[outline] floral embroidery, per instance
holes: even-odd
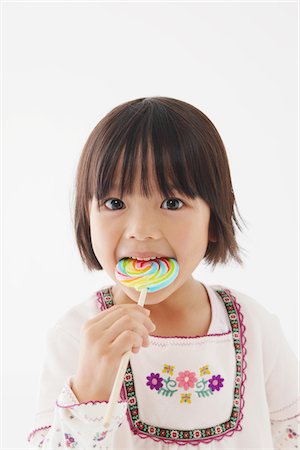
[[[200,376],[202,376],[206,374],[211,374],[211,373],[208,368],[208,365],[206,365],[199,369],[200,371]]]
[[[190,441],[195,445],[202,442],[208,443],[215,439],[219,439],[234,432],[242,429],[240,424],[243,417],[242,410],[244,406],[244,400],[243,396],[244,390],[246,361],[245,360],[246,351],[245,346],[246,341],[245,334],[245,327],[243,323],[243,316],[240,310],[240,305],[237,303],[235,298],[228,289],[215,289],[215,291],[221,298],[227,311],[230,322],[236,361],[236,370],[235,383],[233,393],[233,405],[230,418],[226,421],[215,426],[200,429],[184,430],[180,430],[156,427],[141,421],[139,415],[139,411],[130,361],[128,364],[125,377],[124,390],[128,403],[128,418],[133,433],[139,435],[144,438],[149,436],[160,439],[165,443],[180,443],[181,446]],[[214,375],[209,379],[204,379],[203,375],[212,375],[205,371],[209,369],[204,366],[200,370],[200,374],[203,378],[196,383],[196,388],[199,389],[196,393],[199,397],[204,396],[211,395],[221,388],[224,380],[220,375]],[[159,373],[153,373],[147,378],[149,382],[148,386],[153,385],[152,381],[156,378],[156,383],[164,381],[166,386],[161,387],[159,391],[153,387],[158,393],[164,394],[163,389],[169,389],[165,395],[174,395],[177,382],[170,377],[173,375],[174,366],[164,365],[163,373],[168,373],[170,376],[165,380],[160,381],[161,377]],[[109,288],[99,291],[99,308],[109,308],[113,305],[112,294]],[[183,402],[189,402],[189,393],[184,393],[182,398]]]
[[[289,428],[287,428],[287,435],[288,439],[295,439],[298,435],[293,429]]]
[[[66,446],[69,448],[75,448],[77,446],[77,442],[75,440],[72,436],[72,435],[68,433],[64,433],[65,438],[66,442]]]
[[[173,375],[173,371],[175,367],[173,366],[169,366],[171,365],[164,364],[164,368],[162,372],[165,373],[170,373],[168,374]]]
[[[106,437],[108,430],[106,430],[102,432],[97,432],[92,440],[96,442],[96,443],[101,441]],[[95,444],[93,444],[93,448],[96,448],[97,445]]]
[[[219,391],[223,386],[224,378],[221,378],[221,375],[212,375],[211,379],[206,380],[203,378],[198,381],[195,372],[191,372],[188,370],[184,371],[180,371],[175,380],[170,377],[164,378],[158,373],[151,372],[151,374],[145,378],[148,380],[146,384],[152,390],[156,390],[158,394],[171,397],[179,390],[174,388],[182,388],[186,391],[195,387],[197,388],[196,393],[200,399],[212,395],[214,391]],[[181,393],[180,403],[191,403],[192,393],[184,394]],[[166,372],[172,374],[173,374],[175,367],[165,364],[162,373]],[[199,369],[201,374],[211,374],[208,364]],[[124,379],[128,379],[128,377]]]
[[[187,390],[191,387],[193,388],[195,383],[197,380],[197,378],[195,376],[195,372],[190,372],[187,370],[183,372],[179,372],[179,375],[176,379],[177,382],[178,380],[178,387],[182,387],[185,389],[183,390]]]
[[[163,386],[163,382],[162,384],[163,378],[160,377],[159,373],[156,374],[152,373],[150,374],[152,375],[145,377],[149,380],[148,381],[146,385],[150,387],[151,390],[155,389],[158,390]]]
[[[221,376],[220,375],[214,376],[213,374],[212,379],[209,380],[209,387],[212,391],[216,390],[219,391],[221,387],[223,387],[222,381],[223,383],[224,379],[219,377]]]
[[[181,394],[181,398],[180,403],[191,403],[191,394]]]

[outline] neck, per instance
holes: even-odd
[[[207,292],[203,284],[196,280],[191,276],[187,281],[168,297],[160,303],[151,305],[147,304],[146,308],[150,310],[152,315],[154,314],[158,316],[175,315],[179,315],[182,317],[190,315],[193,309],[205,307],[209,301]],[[123,304],[127,303],[132,304],[136,304],[121,288],[119,285],[113,285],[112,290],[115,304]]]

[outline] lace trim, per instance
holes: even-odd
[[[35,434],[36,433],[39,431],[40,431],[51,428],[51,425],[47,426],[41,427],[37,429],[34,429],[30,434],[27,439],[28,442],[30,442],[30,441]]]
[[[140,420],[131,366],[129,362],[121,392],[121,397],[127,398],[128,403],[127,412],[127,417],[132,433],[143,439],[150,438],[156,442],[173,443],[180,445],[197,445],[203,442],[208,443],[214,440],[220,440],[227,436],[231,436],[234,432],[242,430],[241,423],[243,416],[245,382],[247,377],[245,372],[247,365],[245,358],[247,352],[246,347],[245,327],[243,321],[243,316],[240,305],[229,289],[216,289],[215,291],[223,301],[229,317],[236,357],[236,371],[233,406],[230,419],[223,423],[209,428],[189,430],[182,430],[159,428],[145,423]],[[100,310],[104,310],[113,306],[113,295],[110,287],[97,291],[97,301]]]
[[[210,343],[221,343],[228,342],[231,340],[227,338],[226,338],[222,340],[206,339],[200,341],[200,340],[196,342],[180,340],[183,338],[181,337],[175,337],[176,341],[174,340],[175,341],[162,342],[150,339],[154,336],[149,336],[149,340],[151,343],[151,345],[162,347],[171,346],[181,345],[186,346],[203,344]],[[212,338],[216,336],[229,336],[233,333],[230,330],[229,332],[220,334],[218,335],[209,335],[201,336],[200,338],[212,337]],[[168,339],[170,338],[161,337],[164,339]],[[193,336],[191,339],[194,338]]]
[[[109,402],[105,400],[103,401],[90,401],[86,402],[78,403],[73,404],[64,406],[59,404],[57,400],[56,403],[56,404],[58,407],[67,409],[80,406],[82,405],[86,405],[90,404],[90,403],[94,405],[95,404],[107,403]],[[121,404],[125,402],[121,400],[120,400],[116,403],[120,403]]]

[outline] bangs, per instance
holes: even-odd
[[[207,182],[207,166],[203,153],[199,147],[199,135],[197,139],[191,132],[191,127],[184,123],[179,115],[167,109],[161,104],[153,104],[145,102],[136,105],[132,105],[119,113],[104,131],[101,146],[101,152],[97,155],[92,176],[92,194],[98,201],[103,199],[114,189],[119,192],[120,198],[125,194],[132,194],[138,173],[140,178],[140,191],[142,196],[151,197],[153,183],[163,197],[175,196],[175,191],[190,198],[205,197],[205,186]]]

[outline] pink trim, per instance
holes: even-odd
[[[106,306],[105,302],[103,298],[101,290],[100,290],[96,292],[97,296],[97,305],[100,311],[103,311],[107,309]]]
[[[199,439],[197,440],[183,442],[181,440],[152,436],[147,433],[141,431],[133,426],[129,409],[126,410],[127,418],[131,430],[133,434],[143,439],[149,438],[157,442],[171,443],[179,445],[198,445],[202,443],[209,443],[215,440],[219,441],[225,437],[230,437],[234,432],[242,430],[241,422],[243,418],[243,410],[245,403],[244,399],[245,383],[247,377],[245,371],[247,367],[247,363],[244,356],[247,354],[246,344],[247,340],[245,334],[246,328],[244,324],[244,317],[241,311],[241,307],[234,296],[229,289],[223,288],[225,289],[218,289],[215,291],[225,291],[230,298],[237,312],[237,319],[239,326],[239,332],[241,347],[241,353],[242,359],[241,370],[242,378],[240,390],[240,401],[239,416],[235,428],[224,432],[222,435]],[[99,304],[102,303],[102,308],[106,310],[106,305],[101,291],[97,292]],[[126,398],[126,393],[124,383],[123,383],[121,391],[121,398]],[[233,333],[232,327],[229,333]]]
[[[242,349],[242,362],[241,369],[242,373],[241,392],[241,397],[240,416],[237,422],[237,431],[240,431],[242,428],[240,423],[243,418],[243,411],[245,403],[244,399],[245,383],[247,376],[245,372],[247,367],[247,363],[245,357],[247,353],[246,344],[247,340],[245,334],[246,328],[244,324],[244,317],[241,311],[241,306],[236,299],[229,289],[223,289],[229,296],[232,300],[238,312],[238,318]]]
[[[30,434],[27,439],[27,440],[29,443],[32,437],[33,437],[35,433],[41,430],[47,429],[51,428],[51,425],[47,426],[46,426],[33,430]]]
[[[90,403],[94,404],[103,403],[108,403],[108,401],[91,401],[79,403],[77,403],[70,405],[65,406],[58,404],[57,400],[56,403],[56,405],[61,408],[65,408],[68,409],[76,406],[87,405]],[[124,401],[119,400],[118,403],[124,403]]]

